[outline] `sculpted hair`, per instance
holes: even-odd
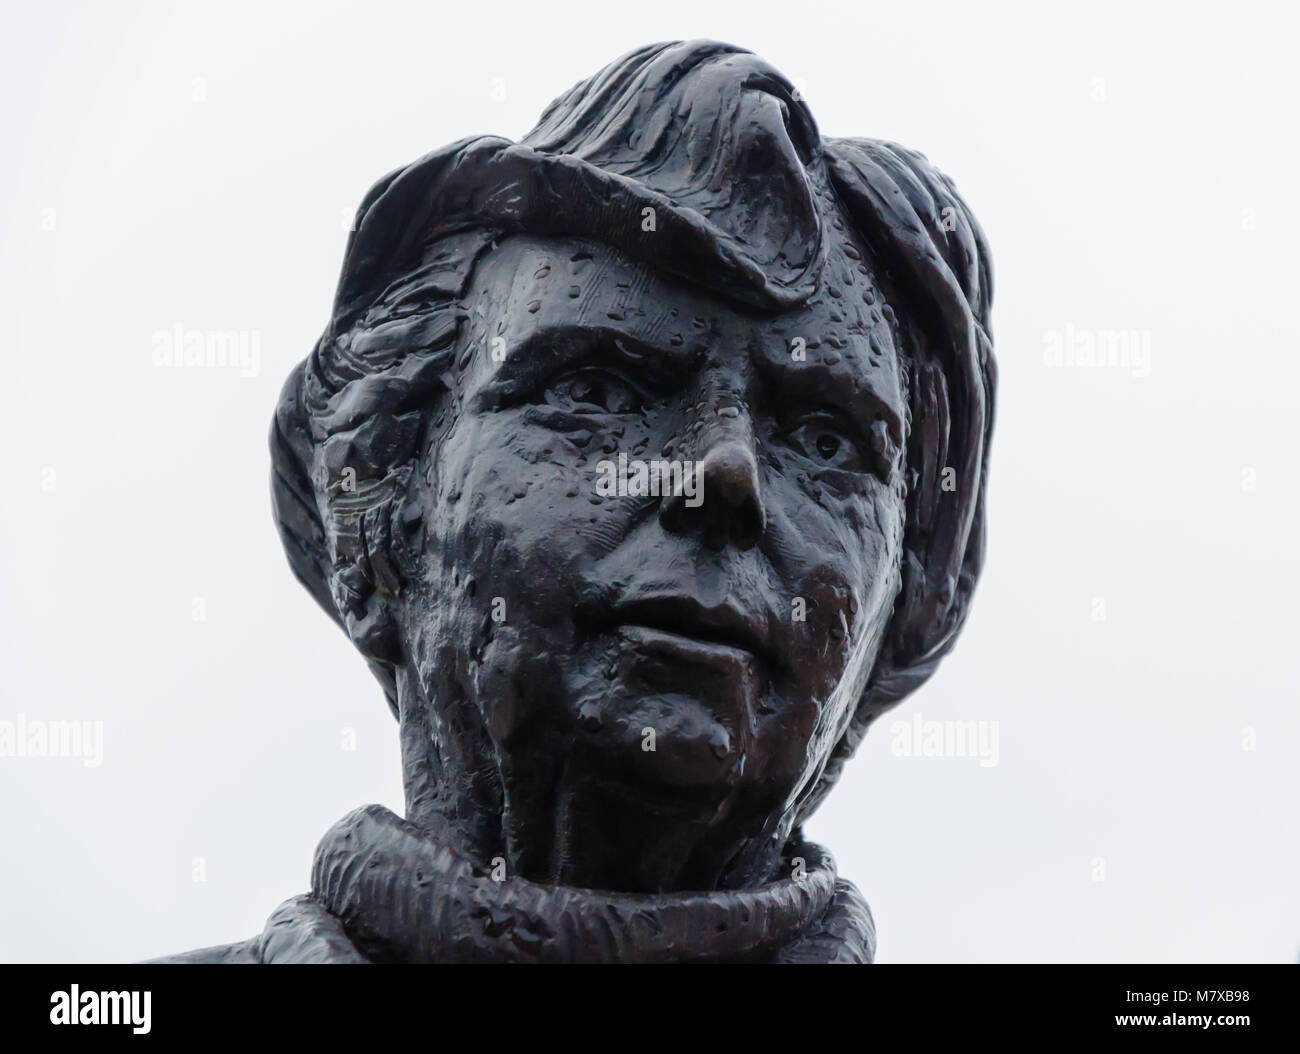
[[[870,683],[799,818],[812,812],[873,720],[925,681],[956,640],[983,561],[985,484],[995,382],[990,326],[991,268],[983,234],[949,180],[917,152],[877,140],[822,138],[804,101],[781,74],[747,51],[713,41],[656,44],[630,53],[554,101],[522,142],[479,136],[448,145],[379,180],[362,202],[349,240],[330,322],[310,356],[291,373],[271,428],[273,504],[281,537],[295,575],[365,654],[393,706],[401,650],[391,612],[419,546],[422,515],[408,497],[422,445],[447,423],[448,399],[473,349],[457,354],[465,291],[477,259],[511,233],[592,238],[755,311],[778,313],[804,303],[819,288],[830,227],[846,215],[872,254],[869,263],[899,326],[909,397],[904,558],[890,629]]]

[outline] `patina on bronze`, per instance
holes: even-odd
[[[234,962],[523,961],[871,961],[875,930],[865,900],[799,832],[874,719],[919,686],[956,641],[981,566],[985,483],[995,377],[989,325],[991,267],[981,231],[948,180],[917,153],[879,140],[823,138],[791,82],[754,55],[726,44],[696,41],[653,45],[623,57],[555,101],[523,142],[474,137],[436,151],[378,182],[360,206],[327,331],[286,383],[271,431],[275,515],[294,572],[369,661],[400,723],[407,816],[372,805],[345,817],[319,845],[309,893],[281,905],[259,937],[170,960]],[[601,463],[679,465],[699,488],[598,487]]]

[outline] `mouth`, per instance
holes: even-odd
[[[615,765],[616,781],[654,788],[693,788],[711,802],[741,780],[747,756],[753,749],[757,716],[774,681],[765,621],[729,599],[712,607],[685,592],[632,591],[598,610],[578,608],[580,629],[606,667],[578,724],[587,734],[579,739]],[[650,749],[644,744],[647,731],[654,735]]]
[[[764,621],[729,603],[709,607],[688,595],[660,595],[632,599],[614,605],[606,629],[618,631],[625,635],[654,641],[665,647],[676,647],[704,656],[713,652],[721,657],[742,658],[736,652],[774,666]]]

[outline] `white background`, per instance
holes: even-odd
[[[523,136],[552,97],[629,49],[653,41],[706,35],[754,49],[800,85],[824,134],[890,138],[921,150],[952,176],[989,235],[996,271],[994,334],[1001,375],[989,497],[989,560],[964,637],[931,684],[878,726],[810,828],[874,905],[881,961],[1295,961],[1300,944],[1297,733],[1295,404],[1299,390],[1296,17],[1282,4],[1231,3],[1209,18],[1182,4],[1093,3],[1047,14],[1037,6],[783,1],[450,4],[6,4],[0,59],[0,316],[5,320],[4,515],[0,519],[0,720],[99,719],[106,733],[101,767],[70,759],[0,758],[0,959],[128,961],[254,935],[280,900],[307,888],[312,848],[329,825],[362,802],[401,806],[396,726],[361,659],[291,577],[271,523],[266,433],[280,384],[325,325],[351,213],[373,180],[431,149],[472,133]],[[261,370],[155,368],[153,335],[176,326],[258,333]],[[893,755],[891,723],[922,719],[998,722],[998,763]],[[1135,331],[1151,344],[1150,368],[1048,366],[1049,341],[1064,332]]]

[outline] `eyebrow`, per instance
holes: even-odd
[[[895,443],[902,443],[904,407],[906,396],[899,385],[898,404],[877,390],[866,370],[852,369],[852,381],[830,367],[810,348],[807,360],[799,363],[790,361],[783,355],[769,353],[758,357],[757,366],[776,398],[787,395],[808,400],[829,403],[851,416],[864,432],[878,416],[885,421]],[[856,359],[868,361],[867,352],[821,345],[838,355],[841,361]]]
[[[687,346],[672,346],[640,337],[626,328],[602,324],[589,325],[573,323],[541,326],[513,345],[507,342],[506,356],[475,400],[481,409],[495,410],[529,396],[541,383],[570,365],[585,364],[621,365],[654,388],[671,389],[694,371],[695,353]],[[797,364],[769,351],[755,357],[756,368],[776,399],[784,395],[830,404],[851,416],[864,433],[877,417],[885,419],[895,443],[902,443],[903,410],[877,391],[861,371],[856,371],[859,383],[848,385],[816,356]],[[842,358],[859,353],[843,348],[834,350]]]
[[[479,404],[485,409],[497,408],[530,393],[536,386],[564,367],[583,362],[622,366],[655,387],[669,387],[691,369],[692,354],[685,348],[669,346],[642,338],[626,329],[617,326],[568,324],[539,327],[515,344],[507,343],[504,359],[478,397]]]

